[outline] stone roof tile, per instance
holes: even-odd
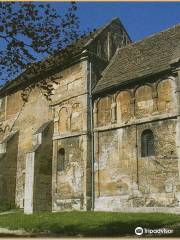
[[[170,69],[170,63],[175,56],[177,59],[177,55],[180,44],[180,23],[166,30],[156,34],[150,36],[140,41],[130,44],[125,47],[118,49],[116,54],[113,58],[108,67],[104,71],[101,78],[98,82],[93,91],[93,94],[97,94],[106,90],[115,88],[123,84],[128,81],[132,80],[137,79],[164,71]]]
[[[65,64],[66,61],[71,61],[71,59],[79,54],[90,45],[92,41],[98,37],[101,32],[107,27],[114,22],[118,22],[117,23],[122,25],[122,24],[119,19],[120,18],[113,18],[112,20],[103,26],[96,29],[91,32],[87,33],[87,35],[81,36],[77,41],[63,49],[57,53],[48,57],[40,62],[32,64],[33,65],[28,68],[24,71],[24,72],[14,79],[10,81],[6,82],[6,84],[0,88],[0,94],[3,94],[11,89],[16,87],[23,83],[27,80],[31,79],[35,77],[39,74],[39,70],[35,71],[37,73],[32,73],[31,68],[35,68],[39,69],[42,64],[46,68],[42,71],[45,73],[53,69]]]

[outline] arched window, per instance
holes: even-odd
[[[154,136],[152,131],[148,129],[146,130],[144,130],[141,136],[141,156],[144,157],[153,156],[154,154]]]
[[[116,99],[117,107],[117,122],[122,123],[122,122],[126,122],[130,119],[131,115],[131,97],[128,91],[121,91],[118,95]]]
[[[98,103],[97,108],[98,106],[98,126],[102,126],[107,125],[111,123],[111,107],[112,101],[111,97],[107,96],[102,98],[101,98]]]
[[[82,128],[82,111],[81,107],[79,103],[75,103],[72,107],[71,122],[71,131],[80,131]]]
[[[62,107],[59,113],[59,132],[60,134],[65,133],[68,131],[68,113],[67,108],[63,107],[63,109]]]
[[[150,86],[146,85],[138,87],[135,93],[135,114],[137,118],[142,118],[152,114],[153,110],[153,104],[152,88]]]
[[[171,79],[167,79],[163,80],[158,84],[157,89],[158,96],[157,101],[157,107],[159,112],[169,112],[174,109],[173,108],[174,100],[175,100],[174,93],[175,91],[173,90],[174,86],[173,87],[174,83]]]
[[[57,166],[57,171],[64,171],[65,169],[65,152],[64,148],[60,148],[62,149],[59,149],[58,153]]]

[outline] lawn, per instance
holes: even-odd
[[[163,228],[163,227],[167,228],[174,229],[174,234],[168,235],[171,237],[173,236],[180,237],[180,215],[169,214],[153,213],[132,213],[98,212],[78,212],[47,213],[36,214],[30,215],[25,215],[21,212],[6,214],[8,215],[0,215],[0,228],[6,228],[15,230],[19,229],[23,229],[29,232],[37,233],[41,232],[45,232],[48,234],[57,234],[60,236],[81,236],[94,237],[113,236],[134,236],[134,229],[139,226],[146,228],[152,229]]]

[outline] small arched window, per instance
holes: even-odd
[[[102,98],[101,98],[98,103],[97,108],[98,106],[97,118],[98,116],[98,126],[100,126],[107,125],[111,123],[111,107],[112,101],[111,97],[107,96]]]
[[[75,105],[74,103],[72,107],[71,122],[71,131],[75,132],[76,131],[80,131],[82,128],[82,109],[80,104],[79,103],[75,103]]]
[[[144,130],[141,136],[141,156],[143,157],[154,156],[154,136],[152,131],[148,129],[146,130]]]
[[[65,107],[61,108],[61,109],[59,113],[59,132],[60,134],[65,133],[68,131],[68,112],[66,107]]]
[[[60,148],[62,149],[59,149],[58,154],[58,158],[57,161],[58,159],[57,164],[57,171],[64,171],[65,169],[65,152],[64,148]]]

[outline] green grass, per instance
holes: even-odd
[[[138,226],[154,229],[164,227],[174,229],[174,235],[170,234],[169,237],[176,236],[180,236],[180,215],[167,214],[153,213],[122,213],[100,212],[72,212],[50,213],[43,213],[39,214],[27,215],[19,212],[17,213],[12,213],[5,215],[0,215],[0,227],[11,229],[23,229],[30,232],[37,233],[42,232],[46,232],[50,234],[58,234],[61,236],[87,236],[91,237],[116,236],[134,235],[134,229]]]

